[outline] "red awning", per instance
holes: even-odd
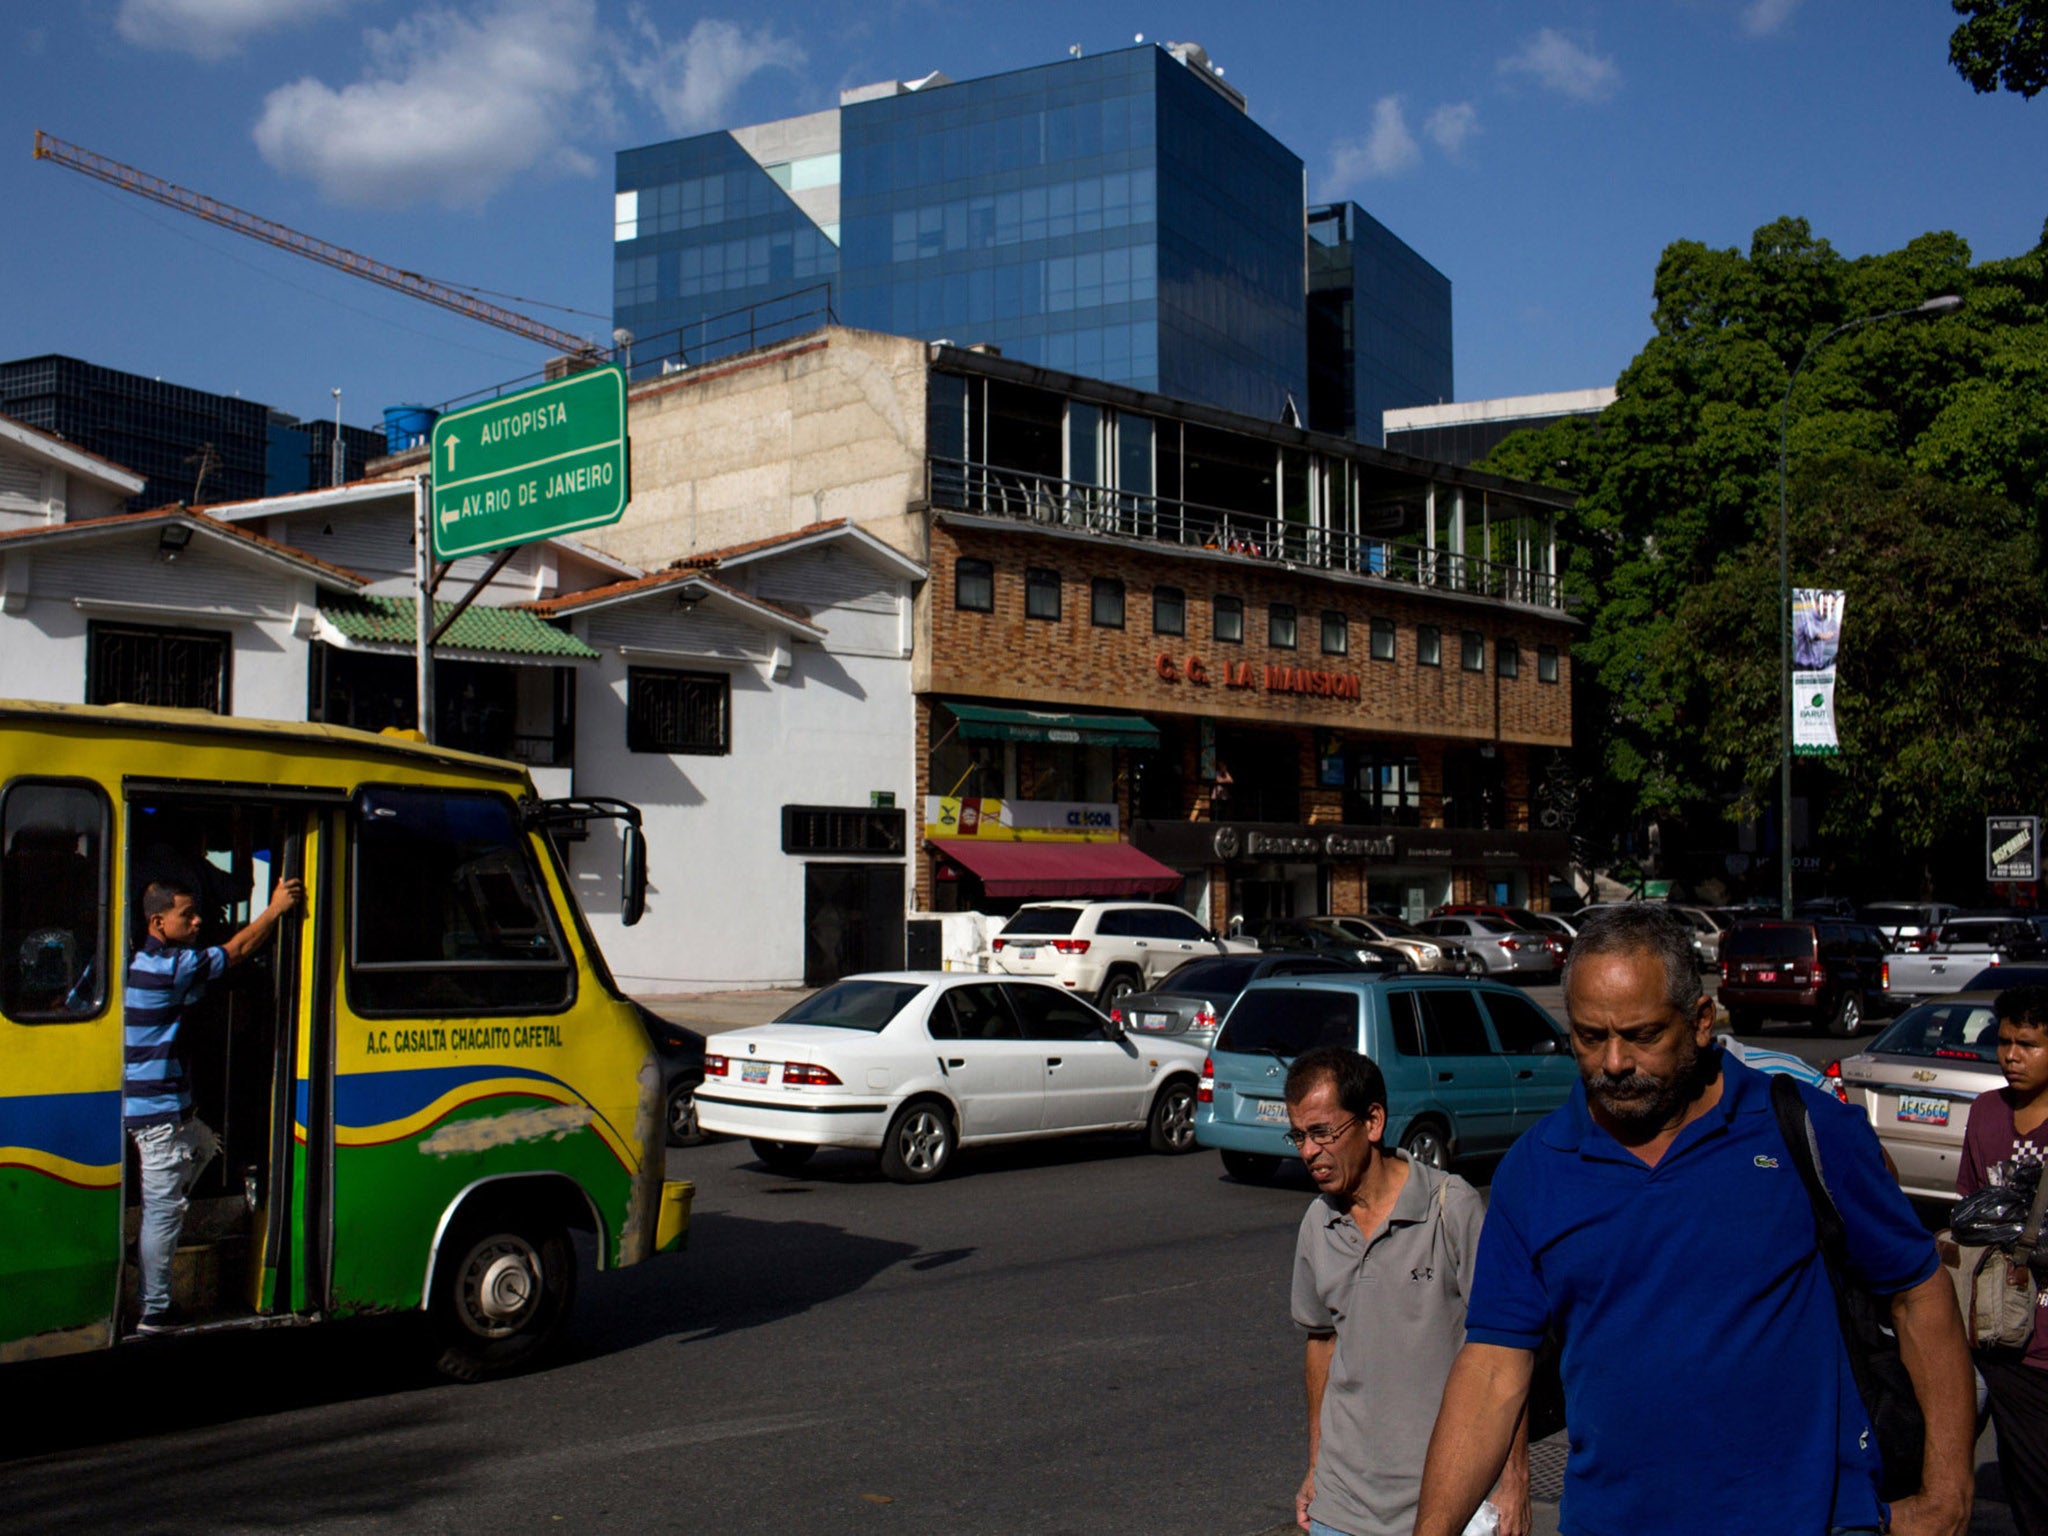
[[[1124,897],[1167,894],[1181,887],[1183,876],[1128,844],[987,841],[974,839],[931,840],[929,847],[979,877],[988,896],[1002,898],[1041,897]]]

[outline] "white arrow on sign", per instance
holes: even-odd
[[[452,475],[455,470],[455,447],[460,440],[458,435],[451,432],[445,438],[447,453],[446,472]]]

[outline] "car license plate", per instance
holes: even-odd
[[[1901,1122],[1939,1126],[1946,1126],[1949,1121],[1949,1102],[1945,1099],[1922,1096],[1902,1096],[1898,1100],[1897,1119]]]
[[[758,1083],[765,1084],[769,1079],[769,1062],[743,1061],[741,1065],[741,1074],[743,1083]]]
[[[1139,1011],[1133,1014],[1134,1027],[1151,1030],[1166,1030],[1171,1022],[1171,1015],[1160,1012]]]
[[[1264,1122],[1287,1122],[1287,1108],[1284,1100],[1275,1100],[1261,1099],[1256,1102],[1255,1116],[1257,1120]]]
[[[1035,958],[1038,951],[1036,946],[1015,946],[1012,951],[1014,957],[1020,960],[1031,960]]]
[[[1755,979],[1760,982],[1768,983],[1776,981],[1778,973],[1774,970],[1766,970],[1755,973]]]

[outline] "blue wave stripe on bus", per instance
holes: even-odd
[[[524,1078],[569,1087],[548,1073],[497,1063],[481,1063],[471,1066],[447,1067],[344,1074],[335,1079],[335,1109],[337,1125],[352,1127],[370,1127],[402,1120],[424,1109],[443,1094],[471,1082],[489,1079]],[[303,1080],[297,1086],[297,1120],[301,1126],[307,1124],[308,1086]]]
[[[120,1164],[124,1155],[121,1134],[121,1095],[118,1090],[0,1097],[0,1147],[14,1146],[38,1150],[81,1164],[97,1167]]]

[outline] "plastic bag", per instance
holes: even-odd
[[[1489,1501],[1484,1501],[1477,1509],[1464,1529],[1461,1536],[1496,1536],[1500,1528],[1500,1515],[1498,1509]]]
[[[2009,1247],[2019,1240],[2029,1214],[2039,1175],[2039,1164],[2030,1164],[2014,1169],[2008,1182],[1988,1184],[1958,1201],[1951,1212],[1950,1228],[1958,1244],[1981,1247]]]

